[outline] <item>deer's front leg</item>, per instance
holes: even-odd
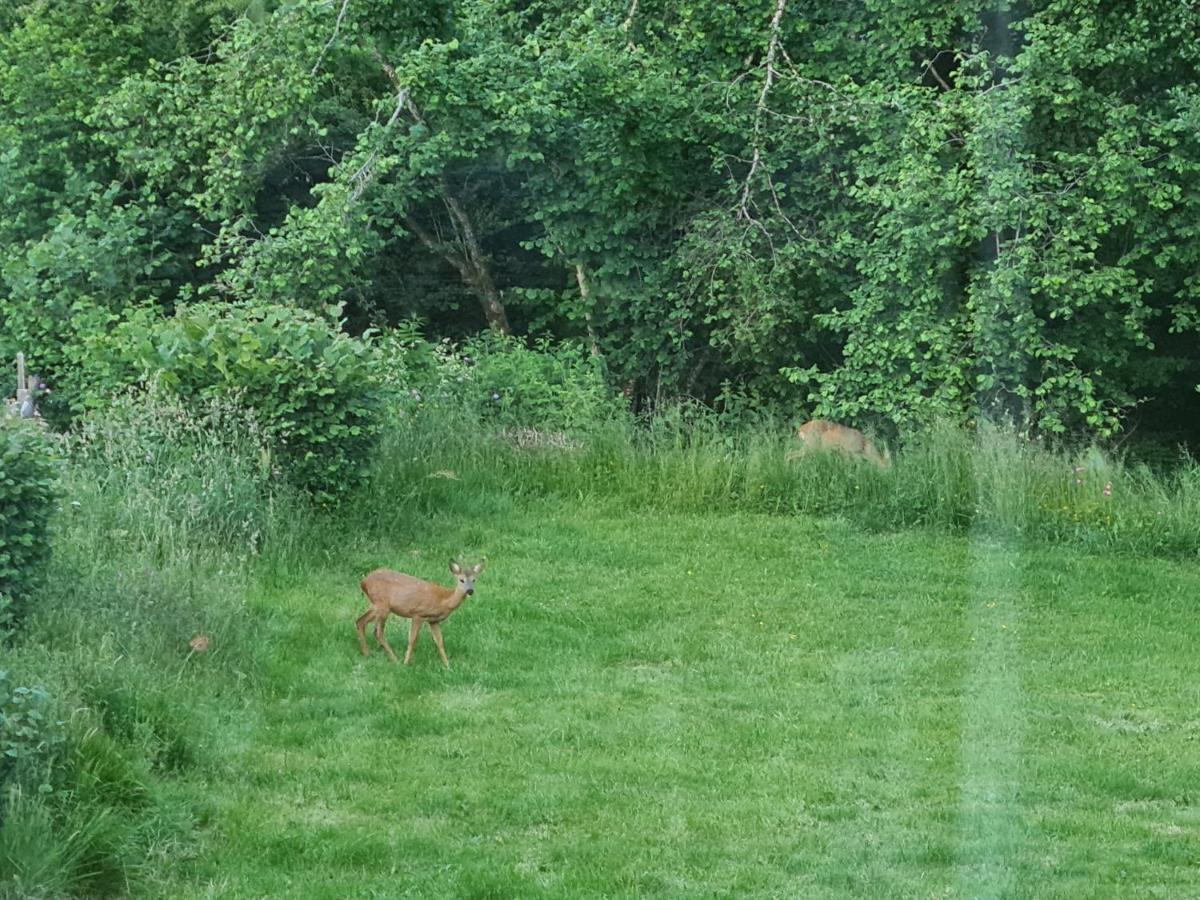
[[[404,661],[406,665],[410,663],[422,623],[421,619],[414,617],[411,622],[409,638]]]
[[[444,648],[443,640],[439,624],[431,622],[429,626],[434,640],[442,660],[446,668],[450,666],[448,658]]]
[[[397,661],[396,656],[387,641],[385,635],[384,628],[387,616],[385,613],[380,614],[377,610],[375,622],[375,633],[377,640],[393,663]]]

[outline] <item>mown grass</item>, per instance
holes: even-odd
[[[253,422],[231,406],[193,412],[136,397],[86,422],[70,444],[51,568],[1,666],[13,683],[45,686],[61,724],[46,727],[46,766],[7,786],[0,829],[0,895],[20,896],[934,896],[1178,896],[1198,873],[1198,816],[1186,760],[1198,733],[1191,605],[1200,580],[1200,469],[1189,462],[1164,475],[1094,450],[1058,454],[1000,431],[933,431],[898,448],[889,471],[823,455],[787,461],[787,432],[726,433],[683,409],[640,426],[596,423],[537,448],[475,415],[436,405],[392,420],[369,485],[337,512],[319,511],[279,486],[274,459]],[[449,556],[488,554],[478,594],[445,628],[454,669],[444,673],[426,636],[410,669],[358,657],[352,622],[364,607],[356,582],[382,564],[445,582]],[[203,654],[187,648],[198,633],[212,640]],[[404,645],[404,622],[392,620],[393,644]]]
[[[216,766],[175,786],[207,824],[198,858],[166,869],[152,891],[164,896],[305,897],[1098,896],[1187,895],[1200,876],[1193,748],[1198,735],[1194,605],[1200,578],[1193,566],[1098,556],[981,536],[869,535],[844,523],[748,514],[627,514],[554,499],[411,523],[388,534],[343,535],[337,556],[289,584],[279,581],[250,600],[265,664]],[[444,672],[426,635],[410,668],[358,655],[352,622],[363,605],[355,583],[365,570],[384,563],[443,581],[446,557],[463,549],[485,549],[492,559],[475,596],[444,628],[453,667]]]

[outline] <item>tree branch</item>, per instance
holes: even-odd
[[[351,200],[358,200],[361,195],[372,179],[373,175],[371,167],[380,152],[378,147],[371,152],[368,158],[349,181],[354,185],[351,195]],[[384,126],[385,130],[391,127],[399,118],[406,105],[410,104],[408,88],[401,88],[398,93],[396,107]]]
[[[335,22],[333,33],[322,49],[310,73],[310,77],[314,77],[319,70],[325,56],[336,40],[338,36],[340,28],[348,10],[350,0],[343,0],[339,13]]]
[[[938,59],[942,56],[952,51],[942,50],[937,53],[933,58],[926,63],[925,69],[923,74],[931,74],[944,91],[951,91],[952,87],[942,76],[937,70],[936,65]]]
[[[478,298],[490,328],[505,334],[511,333],[501,293],[493,281],[486,256],[469,216],[443,177],[440,181],[439,192],[459,240],[459,248],[453,248],[427,231],[410,215],[403,215],[404,225],[429,249],[452,265],[459,273],[464,283]],[[407,87],[402,85],[394,68],[375,50],[374,55],[382,70],[396,91],[396,107],[383,129],[390,128],[405,111],[418,123],[424,124],[424,120]],[[372,166],[380,151],[376,148],[351,179],[354,185],[350,199],[357,200],[373,178]]]
[[[753,128],[753,153],[749,170],[745,179],[738,205],[738,216],[748,220],[752,218],[749,209],[749,199],[753,181],[762,160],[761,144],[762,122],[766,110],[769,93],[776,79],[775,63],[780,41],[781,22],[786,6],[786,0],[777,0],[775,11],[770,24],[770,36],[766,55],[764,79],[755,110]]]
[[[627,41],[627,48],[631,50],[635,48],[632,39],[628,35],[632,25],[638,9],[639,0],[631,0],[627,15],[625,19],[620,26],[620,30],[626,35]]]

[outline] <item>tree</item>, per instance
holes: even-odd
[[[1197,349],[1198,74],[1194,8],[1143,2],[1115,11],[1099,3],[844,4],[746,0],[731,4],[609,0],[583,7],[560,0],[435,0],[399,5],[376,0],[309,0],[241,6],[192,0],[174,18],[157,5],[64,0],[18,6],[0,46],[0,100],[15,113],[0,124],[0,178],[17,187],[0,196],[0,296],[9,343],[54,344],[41,311],[53,308],[78,332],[107,328],[133,306],[169,311],[192,298],[298,306],[364,327],[420,315],[432,332],[464,336],[483,327],[583,339],[616,379],[637,393],[765,402],[790,415],[815,414],[900,428],[933,416],[1006,416],[1039,430],[1113,433],[1131,413],[1185,419],[1200,401]],[[54,366],[76,370],[70,333]]]

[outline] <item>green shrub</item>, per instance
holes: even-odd
[[[605,381],[602,363],[580,345],[566,342],[552,346],[546,341],[526,342],[522,339],[488,333],[456,346],[449,343],[431,344],[415,339],[409,330],[400,330],[384,339],[393,350],[388,356],[394,368],[393,382],[408,391],[410,409],[437,407],[494,432],[528,429],[546,433],[584,434],[622,415],[624,403]]]
[[[474,362],[471,381],[475,387],[473,394],[484,421],[507,428],[531,428],[550,431],[579,432],[590,430],[616,416],[622,408],[620,397],[606,385],[599,360],[577,343],[562,343],[552,347],[544,341],[529,346],[518,340],[488,333],[469,342],[464,348],[464,362]]]
[[[44,689],[11,685],[6,671],[0,669],[0,789],[21,778],[34,782],[40,787],[48,784],[48,773],[45,768],[56,745],[62,742],[61,725],[49,713],[49,698]],[[4,791],[0,790],[0,813],[3,811]]]
[[[136,316],[95,341],[90,364],[93,374],[87,406],[104,407],[116,391],[138,381],[156,384],[190,404],[233,398],[253,411],[289,482],[325,501],[336,499],[361,480],[382,424],[380,420],[378,356],[368,343],[348,337],[319,315],[287,307],[199,304],[182,308],[171,318],[159,319],[147,314]]]
[[[47,532],[55,501],[55,460],[51,445],[44,432],[33,424],[13,418],[0,416],[0,637],[13,612],[19,612],[26,593],[48,551]]]

